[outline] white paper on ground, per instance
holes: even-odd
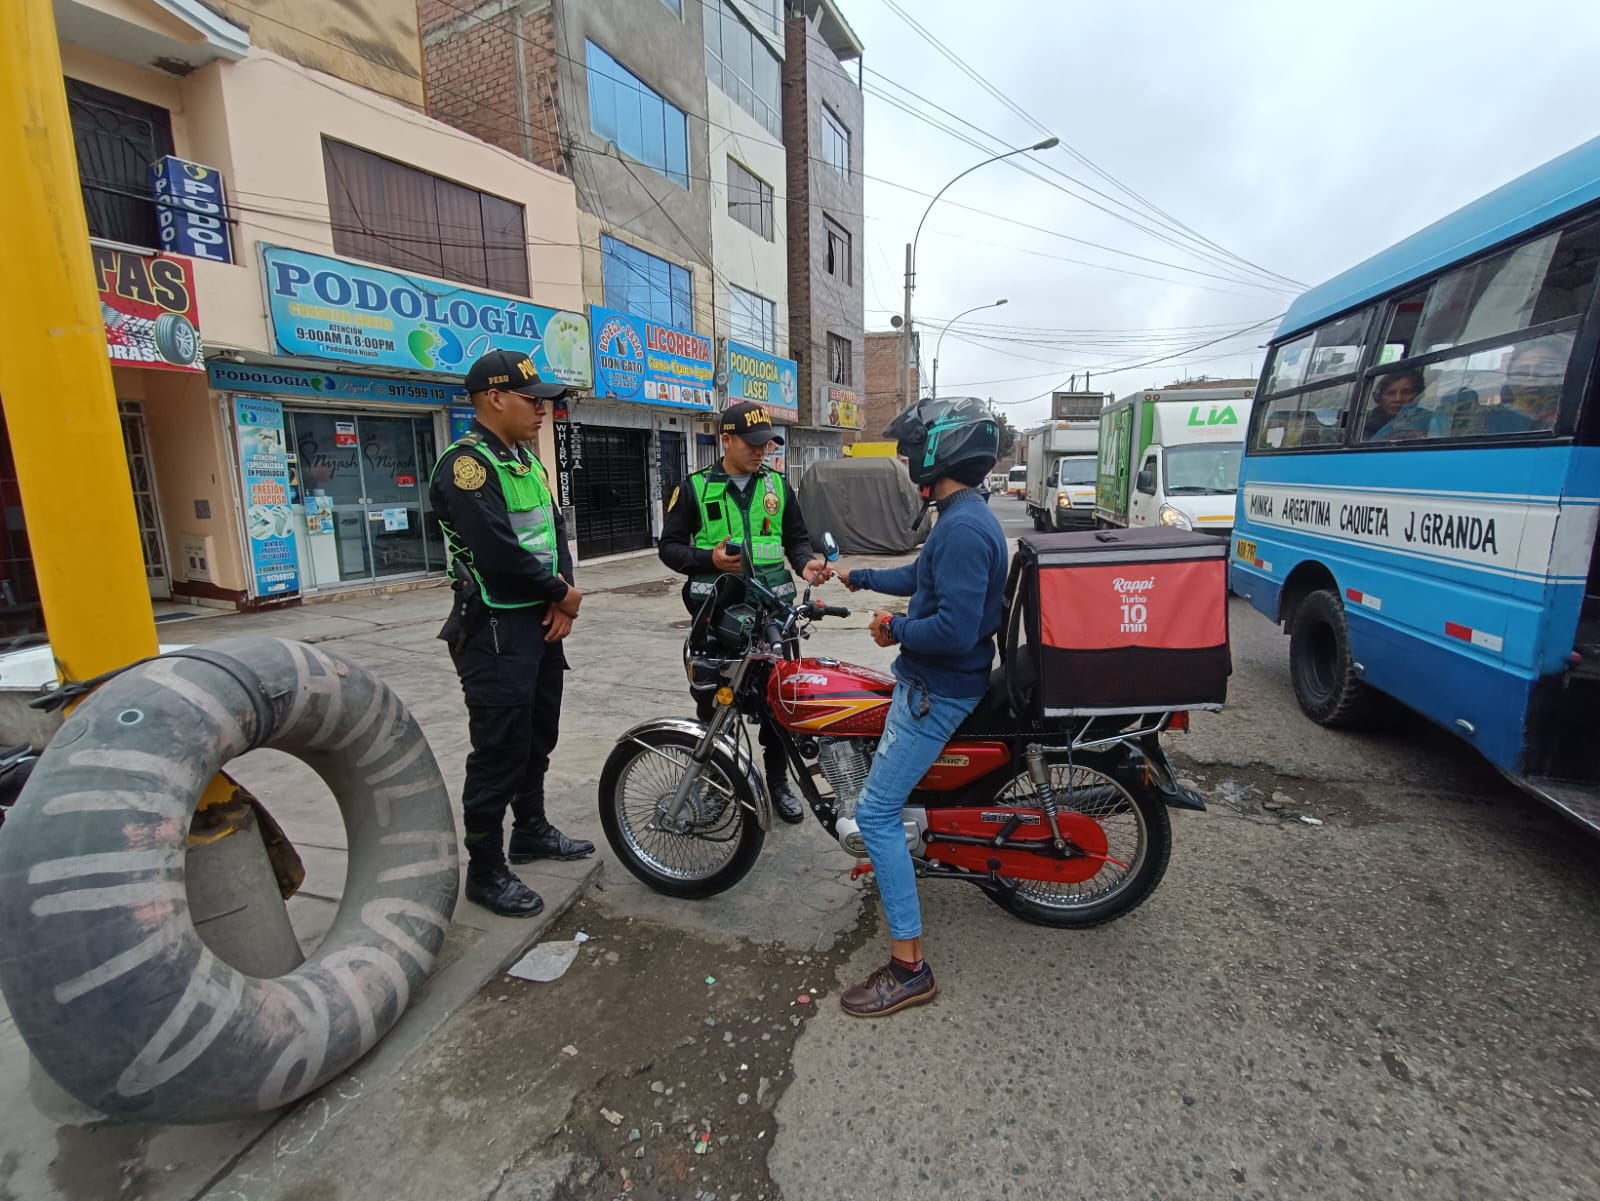
[[[579,943],[567,940],[539,943],[508,970],[508,974],[514,977],[540,983],[552,982],[562,977],[574,961],[578,953]]]

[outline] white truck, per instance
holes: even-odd
[[[1238,386],[1217,388],[1180,387],[1135,393],[1108,407],[1101,416],[1095,524],[1101,526],[1151,527],[1166,526],[1223,537],[1232,535],[1241,457],[1255,388]]]
[[[1096,495],[1097,450],[1100,434],[1099,422],[1091,419],[1050,421],[1026,432],[1027,473],[1025,499],[1027,511],[1037,531],[1089,528],[1093,524]]]

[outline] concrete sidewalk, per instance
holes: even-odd
[[[359,1099],[385,1090],[455,1012],[526,950],[599,877],[599,856],[583,862],[535,865],[518,871],[546,900],[546,910],[534,920],[501,919],[461,900],[433,974],[400,1021],[367,1058],[317,1093],[283,1112],[209,1127],[169,1127],[107,1123],[82,1127],[59,1123],[35,1105],[29,1082],[30,1056],[0,1002],[0,1201],[137,1201],[188,1201],[214,1188],[227,1197],[229,1175],[242,1163],[278,1159],[300,1141],[326,1140],[345,1116],[359,1109]],[[230,614],[161,624],[165,644],[193,644],[256,634],[327,645],[381,675],[421,723],[457,806],[468,746],[465,711],[446,648],[435,636],[450,602],[447,588],[429,586],[400,593],[351,597],[252,614]],[[295,844],[307,868],[306,884],[287,906],[303,948],[314,948],[333,920],[344,883],[347,854],[343,823],[326,785],[300,761],[280,752],[259,750],[229,763],[229,771],[263,800]],[[679,584],[651,553],[580,568],[580,583],[589,594],[615,593],[624,613],[635,594],[667,599]],[[551,781],[551,819],[576,834],[597,839],[592,783],[599,766],[591,761],[575,764],[559,750]],[[594,714],[568,708],[564,743],[600,746],[616,735],[615,708],[603,703]],[[592,653],[575,638],[573,660],[592,660]]]

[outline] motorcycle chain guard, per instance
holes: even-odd
[[[1067,809],[1059,810],[1058,821],[1062,837],[1068,843],[1067,857],[1059,857],[1052,844],[1052,834],[1041,810],[1000,807],[929,809],[924,855],[931,866],[956,867],[984,875],[997,874],[1010,879],[1063,883],[1082,883],[1094,877],[1108,863],[1121,865],[1108,855],[1108,840],[1102,827],[1089,816]],[[994,841],[1014,818],[1023,822],[998,846]],[[983,843],[950,841],[940,835],[979,840]]]

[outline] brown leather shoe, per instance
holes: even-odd
[[[908,982],[902,983],[887,964],[874,971],[862,984],[847,989],[841,996],[841,1007],[847,1014],[857,1017],[881,1017],[933,1000],[938,990],[931,969],[925,961],[922,967]]]

